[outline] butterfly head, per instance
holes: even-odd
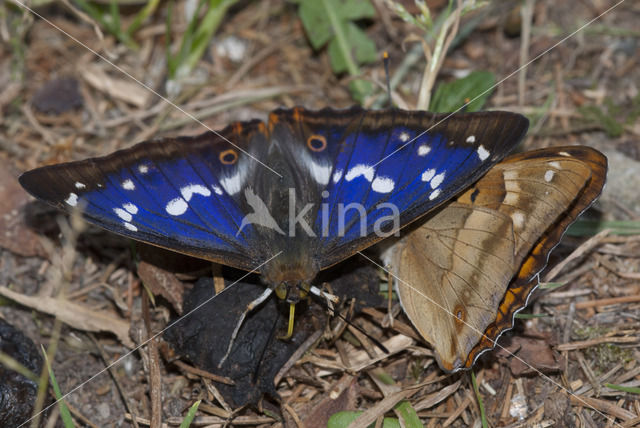
[[[297,258],[289,257],[283,254],[267,264],[261,273],[261,277],[263,281],[273,288],[278,297],[286,302],[294,304],[307,297],[311,283],[320,268],[311,256],[306,257],[300,253]]]

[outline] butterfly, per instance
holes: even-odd
[[[513,326],[514,315],[526,305],[529,297],[538,284],[538,274],[546,266],[549,253],[559,242],[568,226],[595,201],[604,186],[607,167],[607,158],[596,150],[586,147],[573,146],[543,149],[509,156],[451,202],[410,231],[397,242],[387,244],[382,257],[391,268],[396,279],[395,285],[404,310],[421,335],[434,346],[437,361],[442,369],[449,372],[470,367],[480,354],[493,348],[499,335]]]
[[[447,116],[424,112],[396,110],[370,111],[355,107],[349,109],[312,111],[300,108],[274,110],[266,123],[257,120],[234,123],[218,133],[209,132],[193,137],[178,137],[143,143],[104,157],[43,167],[23,173],[19,182],[32,195],[65,211],[80,210],[86,221],[129,238],[249,271],[259,271],[262,279],[278,296],[294,304],[308,290],[316,274],[373,244],[449,200],[477,180],[512,150],[527,132],[528,119],[511,112],[464,113]]]

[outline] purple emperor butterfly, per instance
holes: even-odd
[[[398,242],[384,251],[383,257],[397,278],[395,283],[402,306],[416,328],[435,349],[440,367],[447,371],[469,368],[481,353],[493,347],[500,334],[512,327],[514,314],[524,308],[531,293],[538,286],[538,274],[546,265],[550,251],[557,245],[568,226],[598,198],[605,181],[608,160],[603,155],[592,148],[576,146],[542,149],[507,157],[456,199],[410,231]]]
[[[195,137],[180,137],[142,143],[105,157],[39,168],[22,174],[19,181],[30,194],[66,211],[81,210],[85,220],[116,233],[151,244],[245,270],[259,270],[264,282],[293,305],[309,288],[317,273],[376,243],[398,227],[402,227],[454,197],[506,156],[525,134],[529,121],[521,115],[507,112],[488,112],[440,115],[423,112],[397,110],[371,111],[355,107],[343,110],[278,109],[270,114],[268,122],[252,121],[234,123],[218,133],[209,132]]]

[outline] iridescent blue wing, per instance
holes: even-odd
[[[217,135],[210,132],[194,137],[182,137],[142,143],[105,157],[43,167],[24,173],[20,178],[20,184],[32,195],[68,212],[78,208],[89,222],[121,235],[194,256],[249,270],[255,268],[262,260],[249,243],[254,237],[255,230],[250,224],[239,232],[244,213],[241,207],[244,199],[243,190],[253,179],[258,163],[250,157],[261,158],[267,149],[266,129],[263,123],[255,121],[231,125]]]
[[[280,134],[279,140],[289,139],[296,143],[286,145],[302,176],[296,181],[308,183],[306,193],[318,195],[314,221],[316,261],[322,269],[327,267],[382,239],[394,225],[392,215],[397,213],[400,228],[432,210],[472,184],[513,149],[527,132],[528,120],[520,115],[507,112],[488,112],[447,115],[402,110],[372,111],[353,108],[345,111],[325,110],[313,112],[300,109],[275,111],[270,118],[271,134]]]

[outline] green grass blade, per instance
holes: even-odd
[[[134,18],[134,19],[126,30],[126,34],[131,38],[134,32],[138,30],[144,21],[155,12],[161,0],[149,0],[145,6]]]
[[[640,388],[638,387],[630,387],[619,385],[607,383],[604,385],[608,388],[627,393],[633,394],[640,395]]]
[[[611,235],[636,235],[640,234],[640,221],[611,221],[589,220],[578,220],[569,227],[566,233],[568,236],[585,237],[593,236],[606,229],[611,229]]]
[[[69,410],[64,400],[58,384],[48,358],[46,351],[42,348],[43,353],[45,362],[49,375],[56,399],[59,407],[60,413],[61,418],[65,427],[66,428],[74,428],[75,426]]]
[[[196,415],[196,413],[201,402],[201,400],[198,400],[191,406],[187,414],[181,423],[179,427],[182,428],[189,428],[190,425],[193,421]]]
[[[483,428],[488,428],[488,422],[486,418],[486,415],[481,394],[479,393],[479,389],[477,383],[475,372],[471,370],[471,376],[472,384],[480,412],[481,420]]]

